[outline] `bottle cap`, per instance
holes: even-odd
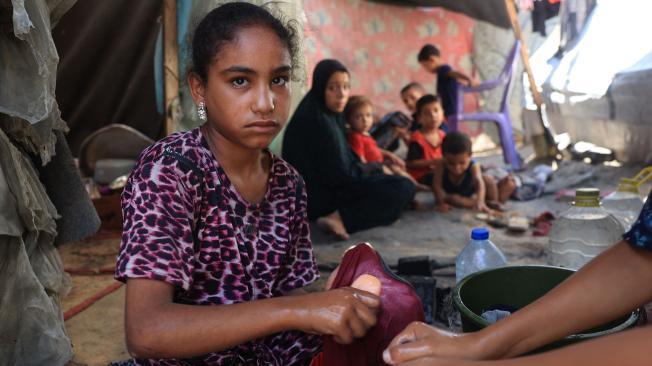
[[[580,188],[576,190],[575,196],[575,200],[573,203],[574,206],[583,207],[600,207],[600,190],[596,188]]]
[[[471,234],[471,238],[474,240],[487,240],[489,237],[489,232],[487,228],[483,227],[478,227],[480,228],[473,228]]]
[[[599,189],[595,188],[581,188],[577,189],[575,194],[576,198],[586,199],[595,198],[599,198],[600,193]]]
[[[625,178],[621,178],[618,186],[617,190],[621,192],[629,192],[639,194],[638,186],[639,182],[633,179]]]

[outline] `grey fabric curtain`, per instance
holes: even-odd
[[[367,0],[369,1],[383,3],[400,6],[421,7],[441,7],[446,9],[464,14],[472,18],[490,23],[503,28],[511,28],[511,24],[505,8],[504,0]]]

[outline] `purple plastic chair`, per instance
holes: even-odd
[[[457,114],[448,117],[448,125],[451,131],[457,131],[459,122],[466,121],[492,121],[496,123],[499,129],[501,144],[505,163],[510,164],[513,170],[520,170],[522,167],[522,161],[516,150],[512,129],[512,122],[509,113],[509,108],[508,104],[510,93],[511,85],[513,81],[518,58],[517,57],[520,47],[520,42],[516,41],[506,60],[506,63],[500,75],[495,80],[483,82],[478,87],[469,87],[460,85],[458,89],[457,101]],[[499,112],[494,112],[464,113],[464,93],[475,93],[493,89],[502,86],[504,89]]]

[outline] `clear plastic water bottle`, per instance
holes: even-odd
[[[504,266],[508,263],[503,253],[489,240],[489,232],[487,228],[482,227],[480,228],[474,228],[471,233],[471,240],[460,253],[456,260],[456,280],[458,283],[467,276],[475,272],[486,269]]]
[[[605,197],[602,201],[603,208],[606,210],[620,221],[626,231],[628,230],[637,218],[643,206],[643,201],[640,196],[638,189],[637,181],[626,178],[622,178],[616,191]]]
[[[574,269],[578,269],[610,246],[621,240],[624,229],[618,220],[600,206],[599,190],[592,188],[577,189],[573,206],[561,214],[559,218],[554,221],[549,236],[550,261],[552,265]]]

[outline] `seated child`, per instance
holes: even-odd
[[[447,212],[452,206],[457,207],[474,209],[490,213],[490,207],[494,209],[502,209],[498,199],[507,199],[515,187],[511,176],[504,177],[498,184],[490,177],[482,174],[480,164],[472,160],[471,140],[466,134],[457,131],[446,134],[441,146],[443,158],[435,167],[433,190],[436,200],[436,209],[441,212]]]
[[[410,174],[420,183],[432,188],[435,166],[442,156],[441,149],[441,143],[446,133],[439,128],[444,119],[442,106],[438,97],[431,94],[426,94],[417,101],[415,109],[415,117],[420,126],[417,130],[412,133],[409,144],[406,165]]]
[[[414,117],[416,110],[416,103],[422,96],[426,94],[425,90],[421,84],[414,82],[410,82],[401,89],[400,94],[401,99],[412,117]],[[418,123],[414,120],[412,125],[409,131],[415,131],[418,127]]]
[[[444,111],[444,115],[448,117],[457,113],[457,91],[459,82],[470,87],[476,84],[471,78],[464,74],[454,70],[447,64],[443,63],[439,49],[435,46],[427,43],[420,51],[418,55],[418,61],[423,68],[428,72],[437,74],[437,94],[441,99],[442,104]]]
[[[386,150],[380,149],[374,139],[370,136],[368,132],[373,123],[373,105],[370,99],[364,96],[354,95],[348,101],[344,111],[344,115],[350,130],[348,137],[348,141],[352,149],[363,163],[378,163],[383,164],[383,170],[385,174],[405,176],[414,182],[418,189],[429,190],[429,188],[419,184],[409,175],[405,169],[405,162],[396,155]]]

